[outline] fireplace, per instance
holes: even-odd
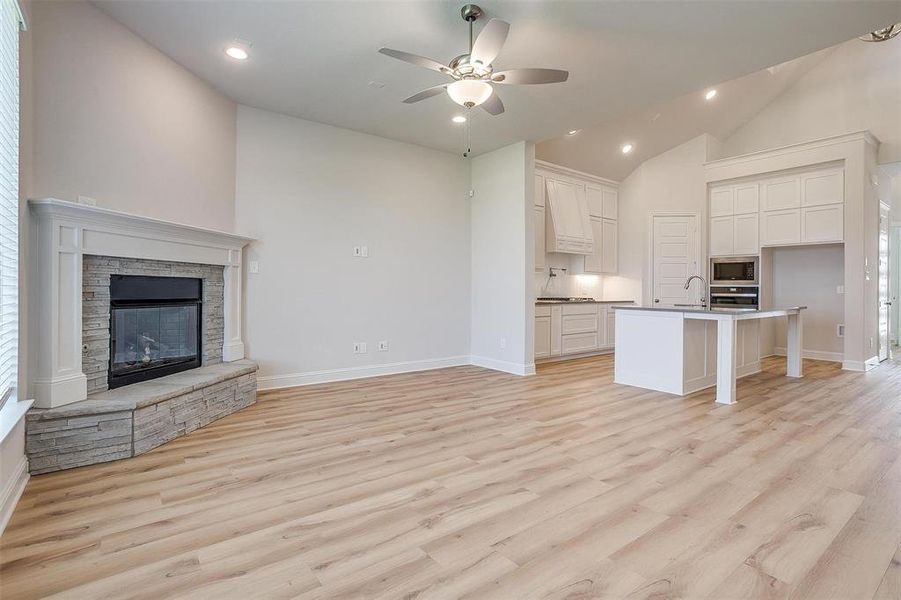
[[[201,366],[202,360],[203,282],[202,278],[123,275],[110,275],[110,354],[107,386],[111,389],[183,371]]]

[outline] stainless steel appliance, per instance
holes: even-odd
[[[746,286],[759,284],[759,260],[757,256],[745,257],[712,258],[710,270],[710,285],[716,285]]]
[[[759,309],[759,286],[710,286],[710,308],[732,308]]]

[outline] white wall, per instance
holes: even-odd
[[[856,131],[869,130],[882,142],[878,157],[879,164],[901,160],[901,53],[901,37],[882,43],[868,43],[852,40],[836,47],[825,59],[800,78],[795,84],[724,141],[724,156],[732,156]]]
[[[534,326],[534,311],[533,294],[534,276],[533,227],[534,145],[520,142],[474,158],[471,165],[471,187],[474,193],[471,204],[472,310],[471,353],[475,364],[521,374],[534,372],[533,332]]]
[[[604,278],[604,298],[617,299],[635,299],[637,303],[650,302],[652,293],[649,266],[650,234],[649,230],[650,216],[653,212],[675,212],[696,213],[699,218],[699,241],[701,252],[700,274],[706,276],[705,259],[706,240],[704,236],[706,213],[706,183],[703,165],[718,149],[718,141],[705,133],[643,163],[621,183],[619,190],[618,224],[619,228],[618,275]]]
[[[80,195],[96,198],[101,206],[128,212],[223,230],[233,230],[234,216],[235,104],[89,3],[78,1],[40,1],[31,3],[29,24],[33,67],[31,75],[33,134],[32,146],[33,176],[31,196],[74,200]]]
[[[236,221],[238,230],[261,240],[250,246],[245,261],[259,261],[259,274],[247,274],[246,289],[245,341],[248,355],[260,364],[260,387],[275,387],[468,362],[470,321],[468,164],[459,156],[242,106],[238,110]],[[353,258],[353,246],[368,246],[370,258]],[[367,341],[367,354],[352,354],[353,342]],[[377,341],[389,340],[389,352],[376,352]]]
[[[772,249],[772,302],[775,307],[806,305],[808,309],[804,313],[804,351],[815,357],[815,353],[826,353],[822,358],[841,360],[843,351],[843,340],[836,335],[836,326],[844,321],[844,296],[837,293],[837,286],[844,286],[844,249],[842,245],[827,245],[823,246],[778,248]],[[781,319],[776,322],[775,345],[783,350],[786,346],[786,320]]]

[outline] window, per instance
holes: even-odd
[[[19,85],[18,60],[19,31],[25,24],[16,0],[0,0],[0,406],[14,396],[17,384],[18,328],[18,208]]]

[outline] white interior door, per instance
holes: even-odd
[[[879,317],[878,327],[879,331],[879,361],[887,360],[890,355],[889,335],[890,313],[892,305],[889,286],[889,254],[890,232],[890,208],[883,204],[880,208],[879,235],[879,254],[878,273]]]
[[[690,215],[654,215],[652,222],[652,246],[653,250],[652,263],[652,287],[654,303],[665,304],[698,304],[701,299],[703,287],[699,282],[694,282],[688,291],[683,288],[689,276],[700,274],[697,232],[697,217]]]

